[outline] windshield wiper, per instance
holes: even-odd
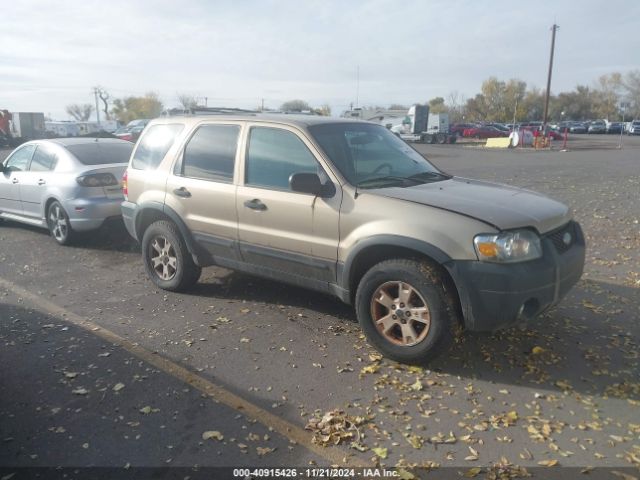
[[[408,179],[425,182],[428,181],[437,181],[440,179],[449,179],[453,176],[433,171],[425,171],[409,176]]]
[[[392,185],[395,185],[399,183],[403,186],[407,184],[407,182],[414,184],[422,183],[422,181],[416,178],[405,177],[401,177],[388,175],[389,176],[384,176],[371,178],[360,181],[356,186],[361,187],[382,182],[383,183],[387,183],[391,182]],[[390,184],[386,186],[391,186]]]

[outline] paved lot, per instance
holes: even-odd
[[[199,285],[190,294],[173,294],[156,289],[145,277],[138,249],[120,225],[112,225],[68,248],[57,247],[44,231],[12,223],[0,225],[0,390],[0,466],[142,466],[297,465],[347,463],[456,467],[461,472],[476,473],[472,468],[507,462],[531,468],[543,464],[570,467],[637,467],[640,463],[640,348],[640,138],[624,138],[624,149],[616,150],[617,139],[583,137],[570,142],[570,152],[497,151],[461,146],[419,146],[442,169],[454,174],[509,183],[539,191],[571,205],[586,234],[588,246],[586,271],[582,281],[559,306],[523,330],[513,329],[490,335],[465,335],[449,354],[423,369],[403,366],[380,358],[364,341],[351,308],[330,297],[216,268],[206,269]],[[339,409],[358,423],[336,449],[313,448],[310,432],[301,432],[309,418]],[[225,394],[216,401],[201,386],[207,382]],[[170,362],[188,369],[194,377],[177,376]],[[203,433],[216,431],[219,435],[203,440]],[[228,400],[240,396],[246,404]]]

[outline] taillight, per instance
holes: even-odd
[[[128,176],[128,170],[125,170],[122,179],[122,189],[125,200],[129,201],[128,200],[128,182],[127,184]]]
[[[114,175],[110,173],[99,173],[97,174],[90,174],[81,176],[76,178],[77,183],[85,187],[100,187],[118,185],[118,182]]]

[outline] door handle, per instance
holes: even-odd
[[[191,193],[184,187],[180,187],[182,188],[175,189],[174,188],[173,193],[177,196],[184,198],[188,198],[191,197]]]
[[[267,210],[267,206],[259,199],[251,199],[253,200],[248,200],[244,202],[244,206],[253,210],[260,211],[262,211]]]
[[[12,178],[12,183],[15,184],[19,183],[19,182],[18,178],[14,178],[16,177]]]
[[[38,185],[45,185],[46,183],[47,182],[43,179],[41,179],[38,181]]]

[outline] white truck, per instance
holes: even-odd
[[[457,136],[449,134],[449,119],[447,113],[441,113],[435,114],[429,113],[429,105],[424,105],[416,104],[410,107],[406,115],[399,124],[392,125],[390,130],[406,141],[418,143],[436,143],[443,144],[456,142]]]

